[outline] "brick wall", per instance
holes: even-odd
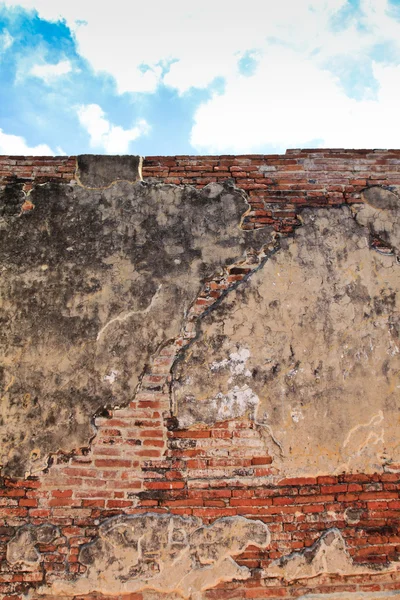
[[[290,230],[297,208],[309,206],[328,206],[346,203],[359,202],[361,190],[368,186],[387,186],[400,185],[400,150],[306,150],[290,150],[284,155],[202,156],[146,157],[143,162],[143,179],[152,178],[166,183],[193,185],[200,188],[209,183],[230,180],[248,193],[252,209],[247,216],[246,223],[247,228],[257,228],[273,223],[278,230]],[[33,181],[40,184],[49,181],[68,181],[75,178],[76,157],[17,157],[5,156],[0,158],[0,180],[5,183],[22,182],[28,191]]]
[[[313,478],[282,479],[267,455],[254,423],[246,418],[183,431],[174,429],[170,414],[169,394],[170,368],[179,350],[192,339],[196,320],[229,288],[248,276],[254,266],[243,264],[229,268],[224,277],[206,283],[189,316],[186,332],[154,358],[135,398],[127,408],[104,414],[96,419],[97,434],[90,447],[77,450],[75,454],[54,456],[47,471],[25,480],[0,479],[0,597],[17,600],[30,588],[39,586],[51,572],[83,572],[77,560],[79,547],[94,536],[100,520],[113,515],[153,511],[197,516],[207,523],[224,516],[241,515],[268,523],[272,536],[271,545],[265,551],[250,546],[236,561],[254,570],[254,576],[246,582],[221,584],[204,595],[210,600],[257,598],[295,598],[306,593],[400,590],[400,572],[385,573],[378,570],[368,575],[334,576],[322,575],[309,581],[297,581],[288,586],[279,580],[260,581],[257,569],[267,567],[272,560],[312,545],[328,528],[335,527],[341,531],[354,562],[378,567],[400,559],[400,473],[393,464],[390,472],[375,474],[323,475]],[[143,177],[174,184],[204,185],[229,179],[249,194],[251,207],[243,226],[250,229],[272,224],[279,232],[290,233],[297,224],[297,208],[307,206],[331,206],[360,201],[360,193],[366,186],[381,185],[385,186],[400,185],[400,151],[292,150],[283,156],[149,157],[144,160]],[[0,157],[0,176],[5,184],[22,183],[26,192],[35,184],[74,179],[75,157],[36,158]],[[26,523],[37,525],[50,522],[59,527],[62,535],[54,544],[38,545],[45,561],[35,571],[11,570],[5,560],[6,545],[18,527]],[[357,510],[357,519],[348,519],[349,508]],[[141,593],[129,595],[129,600],[141,600]]]

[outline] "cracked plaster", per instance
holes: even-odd
[[[232,557],[239,554],[250,544],[264,549],[270,542],[270,535],[267,525],[260,521],[247,519],[241,516],[221,518],[206,527],[199,518],[149,513],[131,516],[121,516],[109,519],[100,525],[98,538],[80,548],[79,561],[88,568],[86,573],[69,581],[54,577],[49,585],[38,590],[39,596],[56,595],[74,596],[96,592],[113,595],[133,593],[148,589],[168,594],[175,593],[186,599],[199,600],[203,598],[202,592],[224,581],[249,579],[251,573],[248,568],[237,564]]]
[[[259,249],[270,236],[268,232],[245,232],[240,227],[242,216],[248,208],[245,194],[230,185],[211,184],[200,191],[190,187],[120,181],[105,189],[87,189],[74,184],[47,184],[35,187],[29,195],[30,211],[23,211],[24,195],[19,185],[6,186],[0,196],[2,235],[0,239],[1,269],[1,319],[0,342],[5,351],[0,358],[1,409],[0,416],[1,463],[5,475],[21,476],[38,472],[47,466],[49,453],[66,452],[88,445],[95,432],[91,424],[92,416],[106,407],[123,406],[134,398],[136,388],[152,355],[180,334],[189,310],[206,280],[225,267],[242,259],[246,250]]]
[[[355,208],[355,217],[349,207],[330,209],[304,209],[301,214],[303,224],[292,238],[281,240],[281,247],[250,280],[247,285],[231,292],[216,309],[202,320],[198,338],[175,365],[173,390],[176,415],[181,427],[244,417],[254,421],[265,442],[265,448],[274,458],[274,464],[284,476],[309,475],[346,472],[377,472],[399,462],[400,319],[399,304],[400,268],[394,255],[382,254],[370,249],[371,225],[363,207]],[[397,230],[395,222],[388,240],[395,247]],[[231,359],[237,355],[245,358],[245,366],[236,369],[241,363]],[[383,232],[380,223],[376,231]]]
[[[262,578],[279,578],[289,582],[305,579],[309,580],[322,575],[337,575],[344,576],[377,573],[377,567],[373,568],[366,565],[353,563],[350,555],[347,550],[345,541],[341,533],[338,529],[333,528],[326,531],[321,536],[313,545],[301,551],[293,553],[271,563],[262,573]],[[378,566],[379,569],[389,572],[398,569],[395,564]]]

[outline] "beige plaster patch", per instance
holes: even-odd
[[[54,578],[50,585],[39,590],[39,595],[60,595],[71,596],[87,594],[96,592],[112,596],[137,592],[148,589],[166,593],[175,593],[186,599],[201,600],[202,592],[213,587],[221,582],[235,579],[244,580],[250,578],[250,570],[237,564],[233,558],[251,544],[265,549],[270,543],[270,534],[267,526],[263,522],[239,517],[220,518],[209,526],[204,526],[199,518],[147,513],[133,516],[121,516],[109,519],[100,526],[98,539],[82,547],[79,556],[79,561],[88,567],[86,573],[71,581]]]
[[[247,417],[263,432],[266,450],[274,456],[274,465],[286,477],[346,472],[375,472],[390,469],[391,463],[399,463],[400,397],[400,269],[395,256],[376,252],[370,246],[371,232],[369,227],[356,221],[348,207],[332,209],[305,209],[302,213],[303,225],[291,239],[281,240],[281,247],[251,279],[246,286],[231,293],[216,310],[202,321],[200,334],[183,360],[175,365],[173,386],[176,415],[181,426]],[[238,361],[239,369],[233,368],[232,356],[241,355],[245,349],[245,366]]]
[[[335,574],[343,576],[362,574],[371,574],[376,573],[376,570],[366,565],[360,565],[353,562],[346,548],[346,544],[342,535],[338,529],[330,529],[323,534],[312,546],[302,551],[295,552],[276,561],[270,564],[268,568],[263,571],[263,578],[280,578],[290,582],[305,579],[311,579],[320,575],[327,574],[331,575]],[[399,567],[393,564],[388,567],[382,567],[387,572],[396,570]]]

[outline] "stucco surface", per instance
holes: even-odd
[[[380,253],[371,248],[371,211],[341,207],[336,209],[305,209],[301,216],[303,223],[293,238],[281,240],[281,247],[251,279],[246,286],[236,290],[224,299],[223,303],[202,321],[200,335],[175,368],[174,392],[176,412],[181,428],[241,417],[253,420],[282,474],[289,475],[348,472],[376,472],[400,461],[399,416],[400,323],[399,302],[400,269],[394,252]],[[388,242],[395,236],[388,233]]]
[[[203,598],[202,592],[213,587],[222,581],[243,580],[250,577],[250,569],[238,566],[232,557],[239,554],[250,544],[263,548],[269,545],[270,535],[267,525],[262,522],[239,517],[218,519],[211,526],[204,526],[199,518],[149,513],[141,515],[117,517],[106,521],[100,526],[98,538],[80,549],[79,561],[88,567],[86,575],[73,578],[70,582],[55,578],[51,585],[39,590],[39,595],[60,595],[71,596],[96,592],[113,595],[131,593],[147,589],[158,591],[162,594],[176,593],[183,598],[198,600]]]
[[[208,186],[200,191],[188,186],[119,182],[106,189],[90,190],[74,184],[36,186],[27,199],[18,185],[5,187],[0,195],[1,219],[0,251],[2,258],[1,287],[1,340],[0,374],[2,389],[0,424],[2,473],[15,476],[38,472],[46,466],[49,454],[60,450],[67,452],[88,444],[95,432],[91,425],[92,417],[104,407],[124,406],[134,398],[135,390],[151,356],[181,331],[187,313],[205,281],[225,265],[240,259],[256,240],[255,235],[240,228],[242,216],[248,208],[245,195],[228,184]]]

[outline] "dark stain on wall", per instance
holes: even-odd
[[[119,182],[107,189],[93,190],[85,189],[73,183],[60,185],[53,183],[38,186],[26,197],[19,185],[5,187],[0,195],[1,226],[0,251],[2,263],[2,309],[0,339],[1,346],[0,373],[2,385],[2,412],[0,417],[3,472],[14,477],[36,472],[46,466],[49,454],[60,450],[67,452],[87,444],[94,433],[91,423],[92,416],[103,407],[123,406],[133,399],[136,388],[150,358],[158,349],[179,334],[186,315],[206,279],[212,277],[218,269],[239,259],[255,238],[255,232],[244,232],[239,225],[247,208],[246,195],[228,184],[212,184],[200,191],[188,186]],[[80,161],[80,170],[87,163],[84,156]]]

